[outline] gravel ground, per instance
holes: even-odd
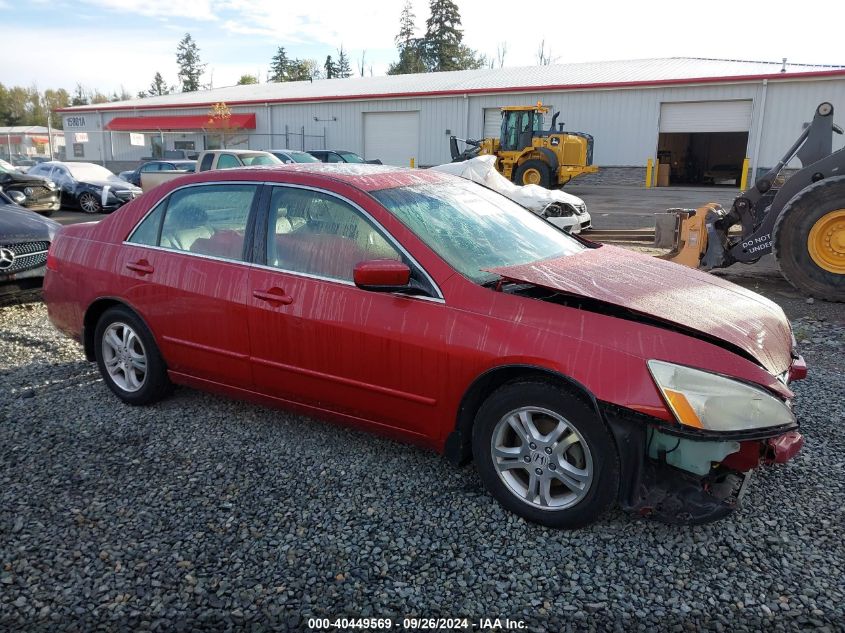
[[[53,631],[132,630],[306,630],[308,616],[428,616],[504,617],[524,621],[530,631],[597,630],[843,630],[845,626],[845,503],[845,388],[841,362],[845,333],[841,305],[825,316],[796,296],[786,301],[811,365],[811,378],[795,386],[807,445],[794,462],[760,471],[752,481],[743,508],[725,521],[705,526],[679,528],[631,518],[616,510],[592,527],[574,533],[533,526],[505,512],[485,493],[472,466],[457,470],[437,455],[370,435],[185,389],[153,408],[131,408],[117,402],[75,344],[52,330],[41,303],[0,307],[0,630]]]

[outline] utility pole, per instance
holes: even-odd
[[[53,152],[52,131],[51,116],[51,112],[48,108],[47,118],[48,138],[48,147],[49,157],[52,162],[53,159]]]

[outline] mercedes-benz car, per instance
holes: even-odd
[[[5,300],[9,295],[40,287],[43,281],[48,249],[60,225],[52,220],[41,216],[16,204],[7,196],[0,191],[0,300]]]
[[[567,234],[507,197],[459,177],[428,170],[316,164],[209,171],[168,182],[98,223],[65,226],[50,249],[44,293],[51,321],[83,345],[87,359],[98,364],[105,385],[124,403],[151,406],[179,384],[291,409],[386,434],[442,452],[458,465],[473,459],[483,484],[502,506],[537,524],[573,528],[593,522],[615,503],[631,513],[676,522],[704,522],[728,515],[748,487],[748,473],[765,462],[790,460],[802,446],[789,383],[807,374],[783,311],[768,299],[707,273]]]
[[[0,189],[12,198],[17,198],[16,202],[28,209],[49,216],[60,207],[59,193],[55,184],[48,178],[31,173],[24,173],[4,160],[0,160]],[[16,191],[21,196],[15,195]]]
[[[62,207],[76,208],[86,213],[94,214],[114,211],[124,204],[141,195],[142,189],[121,179],[104,167],[93,163],[68,161],[70,162],[50,161],[30,167],[29,174],[47,177],[54,181],[60,191]]]

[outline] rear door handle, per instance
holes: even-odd
[[[284,305],[288,305],[293,302],[293,298],[285,293],[282,289],[276,288],[272,288],[267,291],[253,291],[253,296],[258,299],[274,304]]]
[[[143,276],[154,272],[154,268],[145,260],[141,260],[137,262],[126,263],[126,268],[133,271],[138,273]]]

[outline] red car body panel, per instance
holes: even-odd
[[[792,362],[791,330],[781,308],[764,297],[710,274],[677,265],[658,258],[635,255],[629,250],[612,246],[603,246],[588,250],[577,257],[565,257],[522,265],[490,270],[508,279],[530,283],[572,295],[590,298],[679,325],[734,345],[756,359],[771,373],[779,375],[788,370]]]
[[[447,181],[452,177],[427,171],[396,171],[372,167],[312,165],[205,172],[169,181],[96,224],[66,226],[53,243],[44,290],[51,321],[66,333],[80,340],[86,311],[96,300],[114,298],[134,308],[148,325],[176,382],[334,417],[442,450],[470,385],[489,370],[511,365],[531,366],[559,373],[584,386],[596,399],[640,412],[674,425],[674,420],[646,368],[647,359],[659,359],[693,366],[755,383],[787,399],[793,393],[772,374],[789,368],[790,334],[787,319],[750,293],[705,274],[624,251],[604,246],[551,262],[500,271],[503,276],[628,306],[633,310],[667,318],[672,301],[683,299],[684,325],[745,350],[757,363],[725,346],[657,325],[501,292],[474,283],[460,275],[366,192],[380,188]],[[262,266],[221,261],[124,242],[133,228],[160,199],[184,184],[226,180],[314,186],[342,195],[370,213],[422,266],[443,294],[442,300],[366,291],[347,283],[315,279]],[[624,266],[625,283],[613,279],[615,266]],[[740,324],[720,321],[741,316]],[[649,294],[659,281],[659,297]]]

